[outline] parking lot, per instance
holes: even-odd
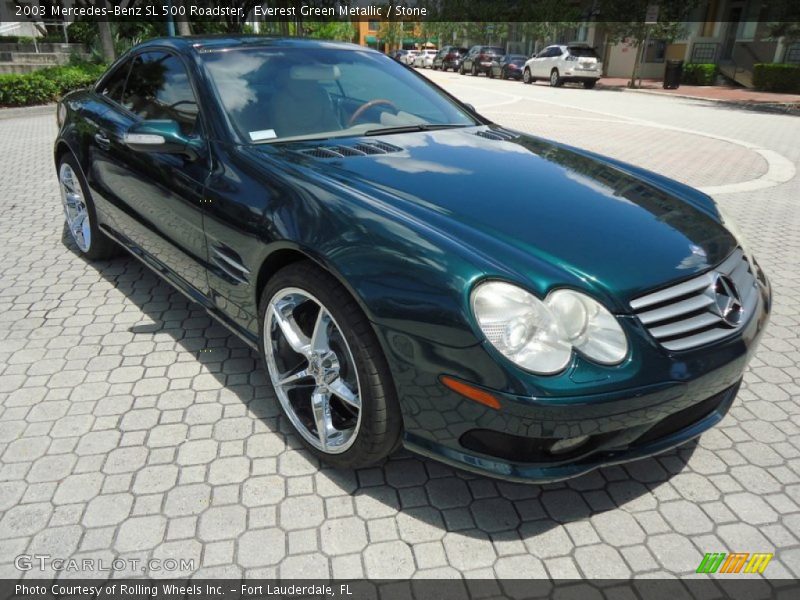
[[[102,559],[183,559],[192,565],[171,573],[129,564],[112,575],[382,578],[431,577],[610,577],[691,575],[708,552],[774,552],[766,577],[800,577],[800,177],[800,118],[690,100],[629,92],[556,88],[427,71],[427,76],[498,123],[644,166],[705,190],[722,203],[737,220],[773,284],[775,299],[772,321],[729,416],[697,442],[657,457],[546,486],[510,484],[475,476],[401,452],[382,466],[350,473],[321,467],[288,431],[256,354],[130,257],[90,265],[78,257],[65,232],[52,160],[55,117],[37,110],[0,116],[2,207],[0,282],[0,577],[51,577],[53,570],[17,570],[18,555]],[[81,576],[107,577],[111,573],[99,569]]]

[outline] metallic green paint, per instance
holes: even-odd
[[[248,44],[276,44],[294,48],[322,42],[257,38],[172,39],[151,41],[131,51],[162,49],[181,55],[198,93],[204,136],[193,140],[177,135],[171,124],[136,121],[133,115],[91,90],[72,93],[63,100],[68,112],[56,143],[56,153],[67,147],[78,157],[96,201],[101,228],[252,345],[258,340],[257,305],[264,266],[273,256],[307,257],[330,271],[349,290],[373,324],[390,365],[403,412],[406,444],[415,450],[493,475],[528,480],[559,479],[614,461],[644,455],[641,449],[569,465],[510,464],[466,451],[458,441],[467,430],[479,427],[525,436],[565,437],[641,426],[728,389],[739,380],[769,319],[770,288],[762,285],[757,311],[736,335],[709,346],[673,355],[657,344],[632,313],[628,302],[637,295],[688,279],[719,264],[736,246],[709,197],[670,179],[597,155],[521,134],[509,140],[485,138],[500,129],[477,116],[482,125],[462,129],[336,140],[337,145],[379,140],[400,148],[394,153],[321,160],[301,152],[315,146],[313,142],[241,145],[207,82],[197,51]],[[471,287],[486,278],[508,280],[542,297],[556,287],[576,288],[596,298],[617,315],[632,349],[620,365],[600,367],[576,355],[564,373],[545,377],[521,371],[484,342],[469,310]],[[160,132],[177,146],[191,147],[195,156],[133,151],[121,142],[126,131]],[[444,373],[484,387],[501,398],[502,410],[493,411],[459,396],[438,383]],[[656,451],[687,440],[716,422],[710,417],[651,447]],[[94,135],[100,130],[111,138],[108,148],[97,147]]]

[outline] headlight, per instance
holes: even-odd
[[[528,370],[543,374],[557,373],[565,368],[570,361],[572,349],[554,315],[542,301],[518,287],[504,282],[487,282],[477,287],[472,294],[473,311],[480,327],[489,342],[511,361]]]
[[[628,354],[627,340],[615,317],[604,307],[588,296],[569,290],[555,290],[543,301],[515,285],[502,282],[486,282],[476,287],[472,294],[472,309],[481,330],[491,344],[513,362],[523,368],[539,374],[554,374],[564,369],[569,364],[574,348],[595,362],[606,364],[617,364]]]
[[[546,303],[561,324],[572,346],[595,362],[608,365],[620,363],[627,354],[627,339],[616,318],[602,305],[588,296],[571,290],[557,290],[548,295]]]
[[[714,203],[723,225],[734,237],[746,256],[751,259],[752,255],[749,249],[749,244],[736,223],[732,218],[727,210],[723,209],[721,205],[717,202]]]
[[[57,124],[59,128],[63,125],[65,120],[67,111],[66,107],[62,101],[58,101],[56,112]]]

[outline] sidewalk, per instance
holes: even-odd
[[[643,79],[641,88],[628,90],[627,85],[629,80],[625,78],[602,78],[597,85],[598,89],[620,89],[642,93],[659,94],[699,99],[716,102],[728,103],[758,107],[779,107],[794,111],[800,110],[800,94],[771,93],[731,86],[704,86],[682,85],[677,89],[663,89],[661,79]]]

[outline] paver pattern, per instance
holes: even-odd
[[[65,235],[51,152],[56,120],[50,115],[0,119],[0,206],[2,210],[0,280],[0,577],[53,576],[54,571],[18,571],[13,560],[22,553],[67,558],[193,559],[195,567],[175,572],[120,567],[112,576],[153,575],[324,577],[614,577],[692,575],[705,552],[775,552],[767,577],[800,576],[800,182],[799,178],[761,190],[721,195],[717,199],[737,218],[775,287],[774,317],[730,415],[698,441],[658,457],[598,471],[570,481],[542,486],[510,484],[471,475],[401,452],[380,466],[355,472],[326,469],[301,448],[278,409],[258,356],[131,257],[88,265]],[[659,96],[536,86],[435,73],[430,76],[499,123],[615,155],[695,184],[716,186],[759,178],[770,168],[763,156],[744,145],[718,139],[731,138],[779,153],[796,166],[800,157],[800,118],[754,113]],[[109,571],[79,574],[107,578]]]

